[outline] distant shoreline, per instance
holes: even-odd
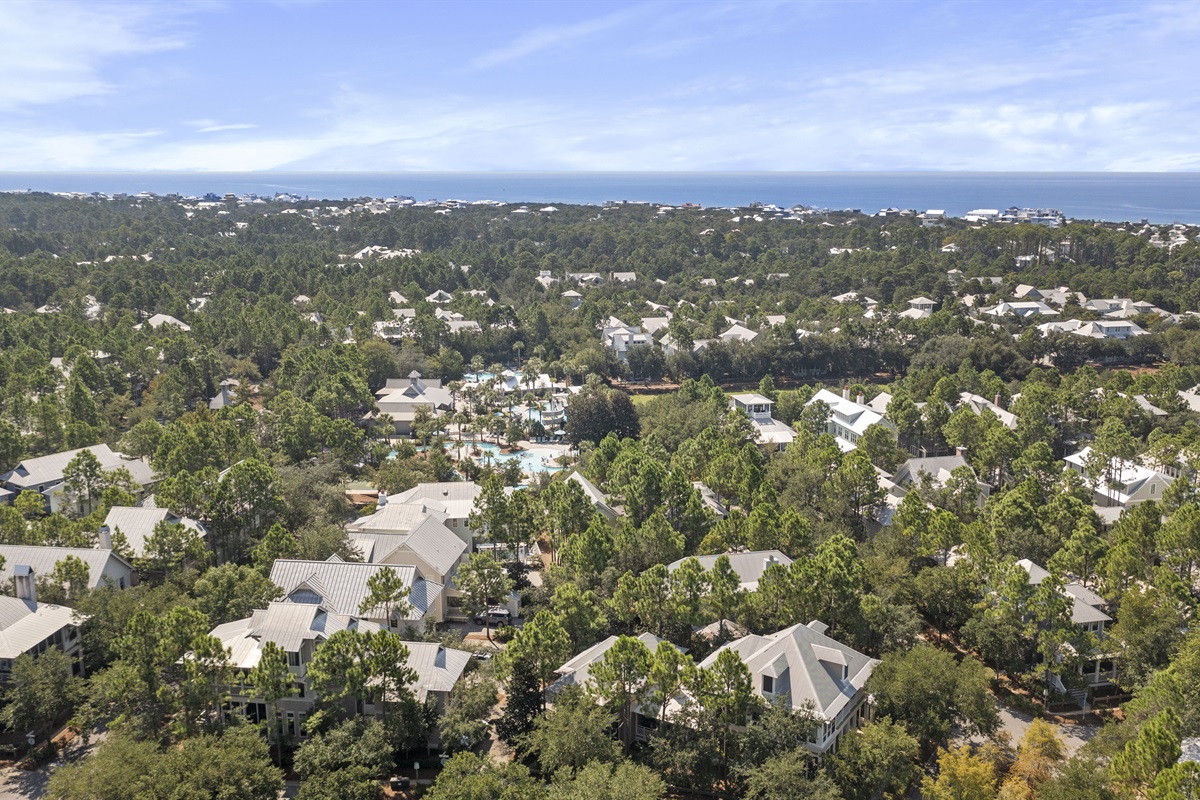
[[[884,208],[941,209],[951,216],[961,216],[974,208],[1058,208],[1070,219],[1200,224],[1200,172],[1180,173],[812,172],[129,172],[0,172],[0,190],[115,194],[149,192],[162,195],[251,194],[270,198],[279,192],[334,202],[353,198],[406,196],[421,200],[493,200],[505,203],[562,203],[600,205],[609,200],[674,205],[693,203],[706,207],[744,207],[755,201],[789,208],[794,205],[874,213]]]

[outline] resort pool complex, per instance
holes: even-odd
[[[471,458],[481,463],[492,466],[504,465],[511,461],[519,461],[523,472],[533,474],[545,472],[550,473],[561,471],[562,467],[554,461],[563,453],[560,449],[534,447],[513,453],[502,453],[499,445],[493,443],[466,441],[460,443],[452,441],[445,443],[445,450],[454,458]],[[388,458],[396,456],[394,450]],[[425,447],[417,447],[419,452]]]
[[[514,453],[505,454],[500,452],[500,447],[494,443],[462,443],[462,455],[486,464],[499,465],[515,460],[520,462],[522,470],[527,473],[556,472],[562,469],[554,460],[562,453],[558,450],[547,448],[531,448]],[[458,450],[458,443],[447,443],[446,448],[457,456]],[[475,450],[479,450],[479,456],[474,455]]]

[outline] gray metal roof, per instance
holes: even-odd
[[[351,532],[349,536],[367,563],[389,563],[397,559],[389,558],[399,550],[408,551],[425,562],[436,571],[436,578],[441,579],[453,572],[467,548],[466,543],[451,531],[439,520],[430,515],[408,532],[393,534],[389,533]]]
[[[255,610],[250,617],[217,626],[209,633],[230,650],[230,663],[238,668],[252,669],[259,663],[263,645],[271,641],[287,652],[299,652],[304,641],[319,642],[341,630],[352,629],[374,632],[382,629],[380,625],[351,616],[331,613],[321,606],[277,601],[272,601],[266,609]]]
[[[270,576],[272,581],[281,587],[285,596],[295,602],[314,603],[318,597],[320,604],[333,613],[358,616],[360,603],[368,594],[368,580],[382,569],[392,569],[406,586],[410,588],[409,602],[414,608],[408,619],[416,621],[423,618],[443,589],[443,585],[419,578],[414,567],[340,561],[342,560],[319,561],[280,559],[274,562]]]
[[[437,642],[404,642],[410,654],[406,664],[417,673],[417,679],[412,688],[418,700],[423,702],[429,692],[450,692],[460,678],[471,658],[471,654],[465,651],[446,648]]]
[[[93,589],[100,585],[105,568],[109,565],[111,560],[115,560],[123,570],[132,570],[131,566],[109,549],[11,545],[0,545],[0,556],[5,561],[0,569],[0,581],[6,581],[12,577],[14,569],[19,565],[30,566],[37,575],[49,575],[54,569],[57,563],[69,556],[74,556],[82,560],[89,568],[88,588]]]
[[[724,645],[699,664],[701,668],[710,668],[724,649],[732,650],[744,661],[754,677],[756,690],[761,692],[761,675],[773,676],[776,695],[788,695],[794,708],[800,709],[810,702],[817,713],[826,720],[833,720],[842,708],[861,690],[878,662],[814,629],[824,627],[815,621],[807,625],[796,625],[768,636],[747,636]]]
[[[107,444],[101,444],[24,460],[10,473],[4,477],[4,481],[19,489],[30,487],[57,483],[63,481],[63,471],[75,456],[84,450],[89,450],[95,455],[103,470],[109,471],[122,467],[128,468],[138,482],[145,485],[152,480],[153,474],[148,465],[141,461],[123,458],[111,450]]]
[[[11,596],[0,596],[0,658],[13,659],[28,651],[63,628],[79,624],[73,609],[48,603],[30,603]]]
[[[112,506],[103,524],[109,527],[114,532],[119,529],[136,555],[140,556],[144,555],[145,542],[153,533],[155,526],[162,521],[177,522],[204,535],[205,529],[194,520],[176,517],[166,509],[158,508]]]
[[[743,587],[752,591],[756,589],[759,579],[770,565],[776,564],[787,567],[794,561],[780,550],[765,550],[724,554],[729,560],[732,569],[738,576]],[[720,554],[695,557],[705,571],[711,571],[720,557]],[[667,567],[670,572],[678,569],[687,559],[678,559]]]

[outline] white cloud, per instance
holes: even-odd
[[[486,52],[471,60],[470,66],[475,69],[487,69],[549,50],[561,50],[579,41],[624,24],[636,15],[636,9],[625,9],[608,15],[572,24],[538,27],[518,37],[509,44]]]
[[[44,3],[27,0],[7,0],[0,3],[0,31],[4,32],[0,58],[0,111],[10,111],[110,93],[115,87],[101,75],[100,66],[111,59],[140,55],[182,47],[185,43],[178,33],[168,31],[165,23],[175,15],[167,4],[89,3],[64,2]]]
[[[253,129],[259,127],[254,123],[240,123],[220,124],[210,123],[198,128],[196,133],[209,133],[227,131]]]

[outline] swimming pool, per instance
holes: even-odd
[[[554,461],[561,453],[557,450],[548,448],[532,448],[514,453],[501,453],[501,448],[493,443],[463,442],[463,455],[472,457],[484,464],[499,465],[515,460],[519,461],[523,471],[530,474],[545,472],[552,473],[561,471],[562,467],[558,466]],[[458,447],[457,443],[447,443],[447,450],[457,451]],[[473,456],[473,450],[480,450],[480,456]]]

